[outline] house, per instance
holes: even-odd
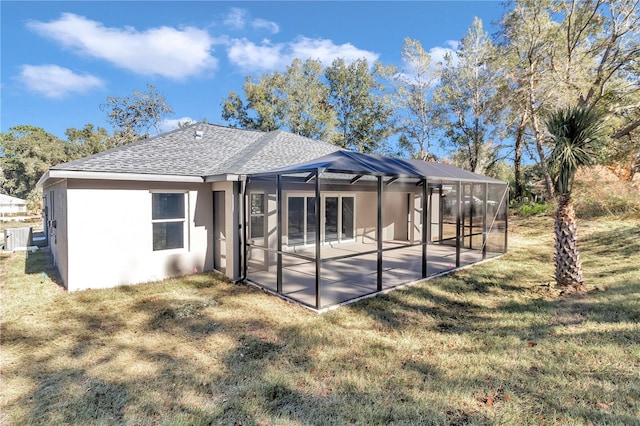
[[[38,183],[45,197],[45,227],[54,260],[68,291],[133,284],[196,272],[217,270],[233,280],[247,281],[318,310],[502,254],[506,249],[506,225],[507,185],[500,181],[471,173],[447,165],[353,153],[321,141],[309,139],[279,130],[267,133],[198,123],[178,130],[50,168]]]
[[[27,214],[27,204],[26,200],[4,194],[0,194],[0,214],[3,218],[6,215]]]

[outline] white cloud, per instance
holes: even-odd
[[[223,24],[227,27],[233,30],[244,30],[247,24],[249,15],[247,10],[239,8],[231,8],[229,12],[223,19]],[[275,22],[259,18],[255,18],[249,23],[254,30],[265,30],[272,34],[277,34],[280,30],[279,25]]]
[[[19,79],[26,85],[29,90],[43,95],[50,98],[61,98],[68,94],[75,93],[83,93],[95,88],[100,88],[104,86],[104,82],[100,79],[94,76],[87,74],[78,74],[69,69],[54,65],[22,65]]]
[[[231,8],[230,12],[227,15],[224,20],[224,24],[229,27],[236,30],[241,30],[245,27],[247,11],[239,8]]]
[[[214,41],[207,31],[192,27],[186,27],[179,29],[165,26],[139,31],[131,27],[119,28],[107,27],[100,23],[75,14],[65,13],[57,20],[46,22],[33,21],[27,24],[29,28],[43,36],[55,40],[65,47],[78,53],[105,60],[117,66],[142,75],[155,75],[177,80],[202,73],[207,70],[214,70],[217,66],[217,59],[210,54]]]
[[[433,63],[438,63],[445,64],[445,57],[447,54],[451,55],[454,67],[458,62],[458,58],[456,52],[459,46],[459,42],[454,40],[447,40],[445,43],[446,46],[438,46],[431,48],[428,52],[432,59]]]
[[[258,45],[246,39],[235,39],[230,42],[228,50],[228,57],[231,62],[245,70],[270,70],[280,68],[283,61],[283,57],[282,53],[283,45],[278,45],[274,46],[263,42],[263,45]]]
[[[263,29],[271,33],[272,34],[277,34],[280,30],[278,24],[272,21],[270,21],[262,19],[254,19],[251,24],[254,29]]]
[[[196,121],[190,117],[183,117],[178,119],[167,119],[163,120],[159,127],[162,133],[178,129],[180,124],[186,124],[184,123],[191,124],[196,123]]]
[[[459,59],[456,52],[459,46],[459,42],[451,40],[447,40],[444,46],[439,46],[433,47],[427,52],[431,59],[429,68],[426,72],[424,69],[420,70],[423,74],[419,80],[415,67],[420,66],[411,62],[406,63],[406,68],[402,71],[395,74],[394,78],[408,84],[417,85],[422,86],[425,90],[429,90],[440,84],[440,79],[438,74],[441,68],[445,63],[445,59],[446,55],[451,55],[453,67],[458,65]]]
[[[379,54],[357,48],[349,43],[338,45],[327,39],[313,39],[299,36],[294,42],[273,44],[265,40],[259,45],[246,39],[235,39],[231,41],[228,50],[228,57],[230,61],[247,71],[267,71],[283,68],[297,58],[302,60],[311,59],[318,59],[326,66],[330,65],[332,61],[338,58],[342,58],[348,63],[364,57],[370,64],[379,58]]]

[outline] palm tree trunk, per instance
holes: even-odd
[[[563,287],[565,291],[586,291],[583,279],[583,272],[577,242],[577,229],[575,215],[571,199],[570,194],[562,194],[558,196],[558,203],[555,218],[554,231],[555,229],[555,279],[558,286]]]

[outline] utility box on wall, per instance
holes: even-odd
[[[20,227],[18,228],[9,228],[5,229],[4,234],[4,251],[13,251],[17,249],[24,249],[32,245],[32,227]]]

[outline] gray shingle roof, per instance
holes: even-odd
[[[251,172],[259,172],[303,162],[339,150],[336,146],[279,130],[268,133],[227,127],[205,123],[197,123],[155,137],[55,166],[51,170],[171,175],[186,176],[211,176],[227,174],[245,174]],[[195,131],[202,132],[202,137],[197,140],[195,136]]]

